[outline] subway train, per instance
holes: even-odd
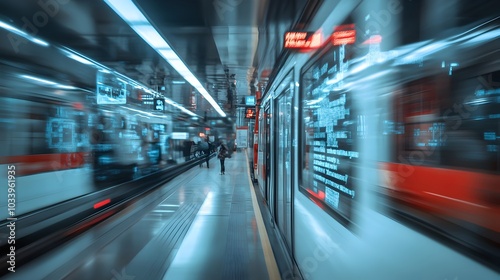
[[[262,87],[262,97],[257,107],[258,118],[255,122],[257,159],[254,166],[254,176],[283,247],[297,269],[281,273],[284,279],[498,279],[500,268],[500,44],[500,5],[494,1],[439,3],[420,1],[353,1],[352,5],[345,3],[320,5],[307,31],[323,35],[322,43],[316,48],[291,49],[272,79]]]
[[[145,176],[154,172],[186,162],[182,153],[182,142],[190,132],[182,130],[188,128],[205,130],[192,118],[193,114],[178,104],[147,87],[63,46],[58,46],[30,35],[5,22],[0,22],[0,36],[7,39],[0,42],[0,127],[2,134],[0,149],[0,165],[4,171],[13,167],[17,186],[16,201],[16,215],[23,215],[62,202]],[[8,218],[7,196],[3,196],[0,204],[1,220]],[[7,170],[0,175],[7,183]],[[176,137],[174,132],[179,132],[184,137]],[[153,102],[158,102],[159,108],[153,106]]]

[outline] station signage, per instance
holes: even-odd
[[[138,98],[142,103],[144,105],[152,105],[156,104],[154,102],[155,98],[153,94],[149,94],[141,93]]]
[[[245,105],[248,106],[255,106],[256,104],[256,100],[255,96],[246,96],[245,99]]]
[[[245,118],[248,119],[255,119],[256,114],[255,113],[255,108],[247,108],[245,112]]]
[[[154,101],[154,110],[157,111],[164,111],[165,107],[165,100],[162,98],[155,98]]]
[[[285,33],[284,40],[284,48],[286,49],[307,50],[319,48],[321,45],[321,33],[314,32],[300,31],[290,31]]]
[[[127,88],[128,84],[111,73],[99,71],[97,72],[96,81],[97,86],[96,89],[96,94],[97,104],[126,104],[127,98]]]

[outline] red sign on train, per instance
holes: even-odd
[[[315,49],[321,46],[321,33],[311,32],[294,31],[290,31],[285,33],[284,42],[284,49],[295,49],[304,50]]]
[[[332,39],[333,45],[339,45],[354,44],[356,40],[356,34],[355,25],[353,24],[345,24],[347,25],[342,25],[335,27],[335,29],[332,35]]]

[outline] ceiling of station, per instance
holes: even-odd
[[[311,15],[321,0],[285,0],[281,1],[267,0],[190,0],[174,1],[134,0],[136,4],[223,109],[231,115],[244,96],[253,94],[263,72],[269,72],[275,65],[282,51],[281,44],[283,32],[308,23],[303,21],[308,18],[304,11]],[[151,87],[167,86],[167,91],[173,89],[168,85],[183,79],[102,0],[2,0],[0,4],[0,19],[17,26],[28,33],[68,47]],[[185,84],[182,91],[190,93],[189,85]],[[184,100],[176,100],[182,104]],[[197,108],[211,111],[207,108]]]

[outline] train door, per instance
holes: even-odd
[[[265,167],[265,151],[266,145],[265,124],[266,120],[264,108],[263,110],[259,110],[258,120],[259,124],[257,152],[257,166],[256,171],[258,183],[262,196],[267,200],[266,180],[265,178],[266,174]]]
[[[248,124],[248,128],[247,137],[248,140],[246,149],[248,154],[248,158],[250,159],[251,166],[253,169],[254,163],[254,149],[253,151],[254,145],[254,131],[255,123],[254,121],[250,121]]]
[[[291,249],[292,243],[292,180],[293,182],[292,165],[292,112],[293,90],[289,85],[279,96],[276,101],[276,113],[275,117],[276,123],[275,138],[276,156],[275,167],[276,205],[276,214],[275,219],[279,229],[283,236],[289,249]]]
[[[264,110],[264,135],[265,139],[264,158],[264,174],[266,195],[266,199],[272,216],[274,217],[274,191],[272,191],[271,178],[271,149],[272,145],[271,140],[272,142],[271,133],[271,120],[272,116],[271,114],[270,105],[268,104]]]

